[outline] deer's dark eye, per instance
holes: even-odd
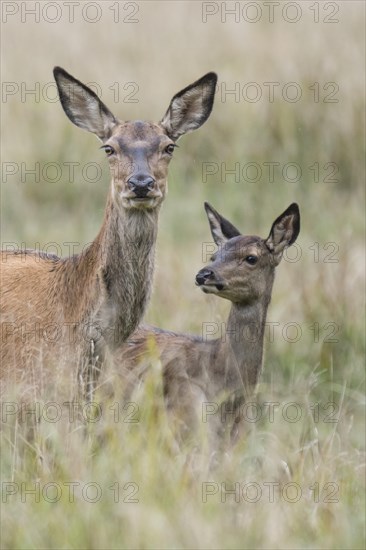
[[[165,152],[170,155],[172,155],[176,146],[175,144],[170,144],[165,148]]]
[[[107,145],[103,147],[107,156],[110,156],[115,153],[114,149],[111,146]]]
[[[257,263],[258,259],[258,257],[253,255],[250,255],[245,258],[245,260],[246,262],[251,265],[255,265]]]

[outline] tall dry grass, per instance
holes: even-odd
[[[216,298],[204,296],[193,286],[195,272],[203,265],[204,244],[211,241],[202,201],[207,200],[246,233],[267,234],[273,219],[294,200],[300,204],[302,219],[297,261],[287,260],[278,270],[268,320],[276,324],[273,341],[267,335],[265,364],[257,398],[262,415],[245,438],[224,456],[212,458],[176,450],[163,407],[159,362],[136,400],[139,422],[127,422],[131,410],[116,410],[114,403],[104,403],[101,415],[84,424],[69,421],[67,409],[57,423],[43,417],[31,437],[14,413],[2,417],[1,443],[2,520],[1,545],[10,548],[363,548],[365,503],[364,374],[364,28],[364,6],[358,2],[337,2],[339,23],[323,23],[330,8],[319,2],[320,22],[315,24],[309,2],[298,2],[303,12],[299,23],[288,23],[280,15],[270,24],[262,3],[262,20],[251,24],[228,15],[224,24],[216,14],[203,23],[201,2],[139,2],[138,23],[113,23],[112,3],[102,2],[102,17],[95,25],[81,20],[77,10],[74,23],[67,23],[64,5],[61,20],[53,24],[14,15],[2,24],[2,78],[4,83],[30,89],[39,81],[40,91],[51,81],[51,68],[58,63],[84,82],[95,82],[101,87],[103,100],[119,117],[159,119],[174,93],[209,70],[219,72],[219,87],[212,117],[198,133],[182,138],[171,167],[169,193],[161,215],[154,294],[146,319],[160,327],[202,334],[202,322],[225,322],[229,304]],[[99,229],[109,182],[108,167],[94,137],[71,126],[58,104],[16,92],[2,100],[2,242],[46,246],[67,253],[67,242],[89,243]],[[35,164],[58,163],[62,178],[53,184],[50,178],[21,178]],[[58,396],[52,380],[35,396],[41,410]],[[25,392],[32,393],[30,383],[11,389],[2,402],[19,404]],[[82,168],[93,161],[102,166],[102,178],[94,183],[84,178]],[[299,102],[283,100],[283,87],[292,81],[303,92]],[[254,82],[264,95],[256,103],[244,99],[242,94],[248,82]],[[281,173],[288,162],[302,168],[300,181],[290,182],[293,172]],[[302,417],[295,423],[286,418],[288,403],[296,403]],[[138,86],[137,103],[124,103],[131,82]],[[68,182],[65,162],[77,162],[74,183]],[[286,323],[297,323],[301,337],[293,343],[294,332],[283,333]],[[250,162],[263,171],[257,182],[251,172],[242,177]],[[5,162],[16,166],[18,173],[5,179]],[[276,82],[274,102],[268,101],[268,82]],[[266,165],[279,162],[270,183]],[[239,82],[240,100],[224,92],[234,88]],[[240,180],[224,172],[234,168],[239,162]],[[116,82],[121,95],[117,103],[110,88]],[[335,103],[323,102],[334,89],[336,83]],[[267,403],[277,403],[272,422]],[[131,10],[120,2],[122,16]],[[74,483],[75,498],[70,498],[70,483]],[[97,503],[92,501],[99,487],[101,495]]]

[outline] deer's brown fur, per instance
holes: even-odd
[[[66,258],[60,258],[29,250],[20,254],[10,251],[3,251],[1,265],[1,337],[0,378],[26,377],[30,369],[40,363],[44,365],[65,363],[89,388],[100,370],[107,348],[112,351],[130,335],[141,320],[150,296],[153,277],[155,244],[157,235],[159,209],[166,195],[168,167],[176,141],[180,136],[201,126],[209,116],[212,108],[217,75],[209,73],[174,96],[160,124],[141,121],[120,122],[90,89],[60,68],[55,68],[54,73],[64,111],[74,124],[93,133],[101,140],[109,158],[112,179],[102,227],[93,243],[81,254]]]
[[[273,223],[269,236],[265,239],[255,236],[244,236],[229,222],[206,203],[206,209],[214,240],[219,247],[210,264],[197,273],[196,282],[202,290],[230,300],[232,304],[225,330],[219,339],[209,340],[201,337],[164,331],[153,327],[141,326],[115,354],[114,359],[115,369],[127,385],[127,395],[145,374],[154,358],[149,355],[149,350],[156,348],[156,355],[162,363],[164,390],[167,406],[175,420],[181,422],[188,433],[194,432],[205,420],[205,414],[213,427],[212,432],[216,434],[232,433],[233,426],[240,418],[240,408],[255,392],[262,366],[264,330],[268,306],[270,302],[276,267],[280,262],[285,247],[289,246],[296,240],[300,227],[300,217],[297,205],[293,204]]]

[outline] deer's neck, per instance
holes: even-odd
[[[99,259],[100,264],[98,273],[103,290],[103,306],[101,310],[102,321],[107,321],[108,327],[113,331],[111,345],[117,345],[124,341],[136,328],[143,315],[151,293],[154,265],[155,245],[157,236],[158,216],[158,210],[140,210],[136,209],[119,210],[110,199],[104,224],[98,237]]]
[[[101,329],[109,344],[113,347],[124,341],[137,326],[143,315],[151,293],[158,220],[158,210],[133,209],[127,210],[117,207],[109,196],[103,224],[97,237],[86,251],[74,260],[74,267],[67,276],[79,278],[77,283],[78,295],[74,297],[80,319],[87,319]]]
[[[224,357],[225,371],[225,385],[227,390],[232,390],[245,388],[249,392],[255,389],[262,367],[264,334],[267,311],[270,299],[270,294],[261,300],[249,305],[245,304],[232,304],[226,328],[226,332],[222,335],[220,346],[221,346],[221,356]]]

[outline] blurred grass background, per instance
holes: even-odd
[[[90,243],[100,227],[109,183],[109,169],[95,137],[72,126],[57,102],[46,101],[41,92],[52,98],[52,69],[57,63],[83,82],[97,82],[104,102],[120,119],[161,119],[173,94],[212,69],[220,75],[213,114],[201,130],[181,139],[170,168],[169,193],[161,212],[154,294],[146,319],[164,328],[201,334],[203,321],[225,322],[229,304],[201,293],[194,286],[194,275],[205,262],[201,252],[211,239],[203,207],[205,199],[244,232],[266,236],[274,219],[294,200],[300,204],[302,224],[298,242],[299,262],[283,262],[278,269],[268,321],[280,323],[273,342],[266,339],[266,354],[258,401],[298,402],[305,412],[299,423],[260,420],[252,434],[209,474],[204,463],[192,478],[187,472],[186,456],[172,454],[159,389],[144,395],[145,410],[137,426],[102,418],[85,440],[80,431],[60,424],[41,423],[27,454],[17,425],[2,431],[2,482],[96,481],[106,490],[111,483],[133,481],[139,485],[139,503],[115,503],[111,497],[93,505],[78,497],[73,505],[64,497],[56,504],[29,499],[23,504],[17,495],[2,505],[2,548],[208,548],[363,548],[365,503],[364,366],[364,158],[365,6],[360,2],[333,2],[339,9],[333,24],[323,22],[332,9],[318,2],[320,22],[314,23],[313,2],[297,2],[303,13],[297,24],[285,21],[279,6],[273,23],[268,22],[267,9],[261,2],[262,18],[253,24],[219,12],[202,22],[202,2],[155,2],[119,3],[120,23],[113,23],[112,1],[99,3],[102,15],[97,23],[84,22],[77,7],[74,23],[69,23],[65,6],[59,22],[51,23],[28,16],[23,24],[18,13],[2,24],[2,79],[7,92],[18,85],[19,92],[3,97],[1,128],[2,134],[1,243],[25,243],[30,248],[54,243],[66,254],[68,242]],[[298,503],[270,502],[264,497],[257,503],[221,501],[219,494],[202,504],[202,481],[235,483],[283,480],[283,462],[290,468],[285,480],[299,483],[306,495]],[[52,168],[47,178],[21,180],[20,163],[31,170],[37,161],[41,168],[52,161],[62,167],[62,177],[54,184]],[[339,503],[314,502],[309,485],[335,483],[339,488]],[[219,173],[222,162],[228,170],[256,162],[264,173],[258,182]],[[318,424],[312,420],[311,403],[336,403],[338,424],[324,422],[325,409]],[[84,178],[81,168],[94,161],[103,167],[102,179],[93,183]],[[282,99],[283,86],[293,81],[302,90],[301,100],[293,103]],[[281,172],[287,163],[297,163],[303,173],[299,182],[286,181]],[[301,338],[292,344],[282,336],[283,326],[291,322],[301,326]],[[258,102],[246,101],[242,94],[248,82],[256,82],[263,94]],[[67,181],[67,162],[79,163],[73,184]],[[219,172],[204,179],[205,163],[216,163]],[[20,172],[5,179],[5,163],[15,163]],[[265,163],[279,162],[270,183]],[[322,88],[328,83],[336,83],[335,102],[325,102],[334,87]],[[325,163],[336,163],[335,182],[325,181],[332,168]],[[269,102],[267,82],[276,82],[273,102]],[[121,21],[136,8],[136,24]],[[39,97],[20,93],[39,85]],[[239,100],[224,91],[239,85]],[[334,326],[338,342],[325,342]],[[137,89],[135,104],[126,101],[132,89]],[[314,83],[319,83],[319,101],[314,100]],[[314,163],[319,163],[319,182],[314,175]],[[319,339],[314,338],[315,323],[319,325]],[[119,102],[111,88],[119,90]]]

